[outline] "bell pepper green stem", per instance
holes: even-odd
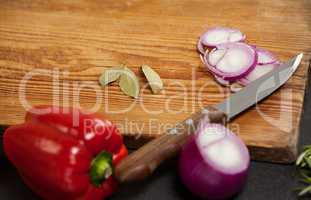
[[[102,183],[113,174],[113,167],[112,160],[112,156],[110,153],[103,151],[97,155],[93,160],[91,164],[90,172],[90,176],[92,184],[98,187],[101,186]]]

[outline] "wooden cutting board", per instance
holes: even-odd
[[[116,123],[128,140],[130,145],[136,145],[155,137],[174,125],[205,106],[219,103],[230,94],[226,89],[216,84],[212,77],[204,68],[196,51],[196,44],[198,37],[206,28],[219,25],[237,28],[246,33],[248,42],[273,51],[283,62],[303,51],[305,56],[297,72],[283,87],[258,106],[247,111],[230,123],[230,128],[238,134],[250,148],[253,159],[286,163],[294,160],[297,152],[297,141],[299,134],[299,124],[307,78],[311,44],[311,1],[271,0],[250,1],[246,0],[154,0],[150,1],[136,0],[119,1],[85,0],[44,1],[38,0],[0,0],[0,125],[7,125],[22,123],[25,109],[21,102],[24,97],[29,105],[57,103],[61,105],[80,106],[87,110],[97,106],[100,113],[105,113],[106,117]],[[145,64],[151,65],[164,80],[164,89],[161,94],[153,95],[148,87],[141,90],[139,98],[133,99],[124,95],[116,84],[101,89],[98,83],[98,77],[105,69],[125,63],[139,76],[141,85],[147,84],[140,70],[140,65]],[[22,83],[26,83],[24,88]]]

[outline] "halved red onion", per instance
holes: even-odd
[[[251,82],[257,79],[265,74],[269,72],[280,65],[280,62],[276,60],[274,64],[270,64],[260,65],[259,64],[247,75],[243,78],[239,79],[238,82],[239,83],[242,85],[246,86],[247,85]]]
[[[213,48],[221,44],[233,42],[241,42],[245,40],[246,36],[240,31],[239,30],[225,27],[215,27],[208,30],[202,34],[198,42],[198,47],[205,46],[209,48]],[[198,49],[202,54],[202,52],[199,47]]]
[[[250,46],[244,43],[227,43],[219,45],[210,52],[204,54],[203,60],[207,68],[215,75],[225,80],[232,81],[243,78],[256,66],[257,62],[257,54],[255,50]]]
[[[196,132],[184,146],[180,154],[179,167],[179,171],[181,179],[185,186],[194,194],[205,199],[224,199],[230,197],[241,190],[246,181],[250,162],[250,158],[248,150],[244,143],[234,134],[230,130],[219,124],[211,124],[207,121],[203,122],[199,126]]]
[[[262,48],[256,47],[254,47],[257,52],[258,56],[258,63],[256,64],[261,65],[272,64],[278,61],[276,57],[270,52]]]

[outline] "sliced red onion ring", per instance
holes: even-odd
[[[215,76],[214,77],[215,79],[220,85],[228,87],[229,85],[230,87],[231,82],[223,79],[221,77]]]
[[[240,91],[243,87],[243,85],[239,83],[236,83],[236,82],[230,85],[230,91],[234,93]]]
[[[227,81],[222,79],[222,78],[215,76],[214,75],[215,80],[221,85],[225,87],[227,87],[231,90],[230,91],[234,93],[239,91],[245,86],[241,84],[240,83]]]
[[[277,58],[270,52],[262,48],[257,47],[254,45],[250,45],[240,42],[245,40],[245,36],[240,30],[224,27],[214,27],[203,33],[198,41],[197,48],[200,53],[200,58],[209,71],[213,74],[216,81],[221,85],[229,87],[232,92],[235,92],[241,89],[240,85],[245,86],[256,79],[272,70],[280,64]],[[215,48],[209,52],[207,48]],[[238,81],[235,86],[234,81]]]
[[[239,30],[225,27],[215,27],[208,30],[204,33],[203,33],[198,42],[198,49],[202,54],[202,52],[199,47],[207,46],[207,47],[212,48],[216,47],[218,45],[231,42],[241,42],[245,40],[246,36],[240,31]]]
[[[199,53],[204,54],[205,52],[204,46],[203,45],[201,41],[201,38],[200,38],[197,44],[197,51],[198,49]]]
[[[257,62],[257,54],[255,50],[250,46],[244,43],[227,43],[219,45],[215,48],[209,53],[204,54],[203,60],[207,68],[215,75],[225,80],[229,81],[233,81],[244,77],[256,66]]]
[[[276,57],[270,52],[262,48],[256,47],[254,47],[257,52],[258,56],[258,65],[274,64],[275,63],[278,61]]]
[[[269,72],[280,65],[280,63],[281,62],[277,61],[273,64],[269,64],[261,65],[258,64],[248,75],[243,78],[239,80],[238,79],[238,84],[239,83],[245,86],[249,84],[251,82],[257,79],[265,74]]]
[[[205,65],[207,62],[204,55],[209,53],[208,49],[207,49],[204,54],[200,54],[200,58],[203,64]]]

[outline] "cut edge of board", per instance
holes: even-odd
[[[293,163],[296,159],[298,151],[298,142],[296,142],[291,137],[290,139],[295,142],[290,143],[288,146],[286,146],[282,147],[282,146],[271,149],[272,148],[266,148],[262,146],[260,148],[259,146],[247,145],[249,149],[251,155],[251,159],[256,161],[260,161],[286,164]],[[133,150],[137,149],[145,144],[155,138],[147,137],[141,137],[137,139],[133,138],[136,136],[128,135],[124,135],[124,139],[125,143],[128,148]],[[295,132],[295,137],[299,136],[298,135],[298,131],[296,134]]]

